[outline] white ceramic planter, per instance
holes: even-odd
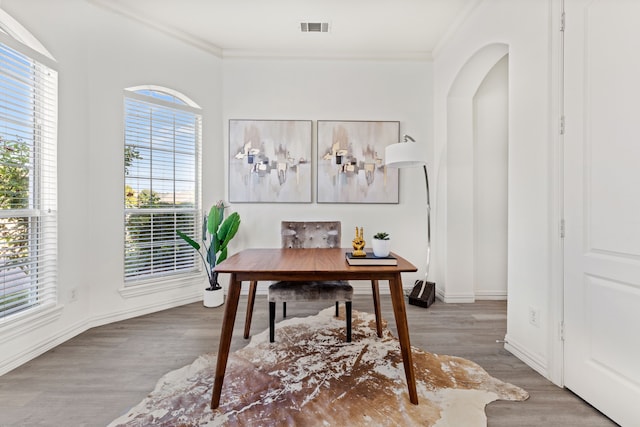
[[[372,246],[373,252],[376,257],[384,257],[389,256],[390,251],[391,241],[389,240],[380,240],[373,238],[372,241]]]
[[[203,305],[206,307],[218,307],[224,303],[224,290],[223,288],[215,290],[203,290]]]

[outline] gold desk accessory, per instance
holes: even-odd
[[[365,246],[365,241],[363,238],[363,228],[358,229],[358,227],[355,227],[355,237],[352,242],[353,249],[355,250],[351,252],[353,257],[365,257],[366,255],[365,251],[363,250]]]

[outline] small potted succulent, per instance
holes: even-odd
[[[391,240],[390,242],[389,234],[385,232],[378,232],[373,236],[372,243],[372,247],[374,256],[379,257],[385,257],[389,256],[390,250],[390,246]]]
[[[208,285],[204,292],[203,302],[206,307],[216,307],[222,305],[224,301],[224,292],[221,286],[218,282],[218,273],[214,271],[214,267],[227,258],[227,245],[237,232],[240,224],[240,215],[236,212],[232,213],[225,220],[224,215],[225,207],[223,201],[219,201],[216,205],[212,206],[208,215],[203,219],[202,232],[202,245],[184,233],[178,230],[177,234],[186,242],[197,251],[204,263],[208,279]]]

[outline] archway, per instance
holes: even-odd
[[[444,296],[445,302],[472,302],[478,299],[506,299],[506,221],[507,161],[506,152],[508,141],[508,100],[490,100],[486,90],[479,90],[491,74],[491,80],[508,78],[508,46],[504,44],[491,44],[476,52],[463,66],[454,81],[447,96],[447,175],[446,278]],[[503,142],[495,141],[501,132],[496,133],[493,125],[487,125],[488,121],[504,125]],[[508,88],[508,81],[492,82],[494,90],[501,87]],[[500,181],[500,188],[494,189],[496,181]],[[505,228],[495,229],[496,225],[502,224]],[[501,169],[497,176],[493,176],[497,168]],[[488,260],[494,261],[492,266],[487,265]],[[486,282],[481,282],[481,276],[486,277]],[[498,279],[505,283],[493,283]],[[501,154],[491,153],[497,149]],[[493,233],[487,228],[494,228]]]

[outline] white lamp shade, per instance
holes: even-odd
[[[422,157],[423,155],[418,144],[413,142],[401,142],[386,146],[385,151],[385,163],[387,167],[399,168],[412,167],[418,167],[426,164]]]

